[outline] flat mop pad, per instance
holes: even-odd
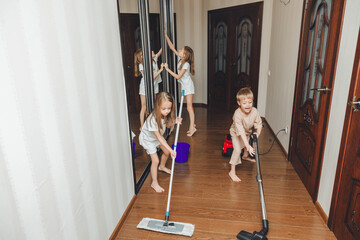
[[[137,228],[149,230],[159,232],[186,236],[190,237],[194,234],[195,225],[187,223],[175,222],[169,222],[167,226],[164,226],[165,221],[149,218],[143,218],[139,224],[138,223]]]

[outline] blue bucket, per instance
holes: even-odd
[[[190,144],[182,142],[178,142],[177,145],[176,151],[177,155],[175,159],[176,162],[180,163],[187,162],[188,160]],[[172,146],[173,150],[174,148],[174,143]]]

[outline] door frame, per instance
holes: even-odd
[[[349,133],[350,131],[350,124],[352,117],[353,112],[351,106],[347,105],[344,122],[342,135],[340,147],[337,167],[332,197],[330,210],[328,223],[328,227],[332,230],[334,230],[335,219],[335,215],[337,207],[338,201],[338,197],[340,189],[341,182],[344,164],[345,164],[345,156]],[[360,71],[360,28],[359,30],[355,55],[353,68],[350,85],[349,89],[349,93],[347,102],[353,101],[352,97],[354,94],[356,89],[355,86],[357,75]]]
[[[256,88],[252,90],[256,91],[255,95],[258,97],[259,81],[260,66],[261,46],[262,29],[263,11],[264,2],[260,2],[248,3],[229,7],[210,10],[208,12],[208,20],[207,43],[208,47],[207,48],[207,96],[207,105],[208,107],[212,105],[210,94],[210,90],[212,90],[212,87],[210,83],[210,41],[211,35],[210,37],[211,29],[211,13],[219,13],[223,12],[225,13],[232,10],[232,11],[249,6],[249,7],[258,6],[258,26],[257,26],[259,30],[258,37],[257,41],[251,46],[258,46],[258,50],[254,56],[254,58],[259,58],[258,63],[256,75],[254,78],[257,79]],[[231,99],[227,101],[226,108],[230,108],[231,104],[230,103]],[[226,90],[226,94],[231,95],[228,91],[230,88]],[[257,105],[258,99],[255,99],[255,102]],[[232,83],[232,79],[229,79],[230,83]],[[231,96],[226,96],[229,98]]]
[[[308,0],[305,0],[303,4],[303,8],[301,30],[299,44],[296,77],[294,93],[293,108],[292,115],[291,128],[288,161],[292,162],[291,156],[294,154],[295,148],[291,145],[293,145],[296,128],[295,129],[296,121],[296,117],[297,111],[296,107],[301,99],[301,94],[296,94],[298,90],[302,88],[304,82],[300,78],[301,75],[300,68],[302,64],[301,60],[306,57],[306,52],[307,38],[308,36],[305,32],[310,20],[305,20],[308,9]],[[329,35],[329,40],[337,42],[334,49],[329,49],[328,55],[330,51],[333,51],[333,56],[332,63],[334,67],[330,71],[330,79],[332,79],[332,83],[328,88],[333,88],[335,81],[335,71],[336,71],[340,45],[340,37],[342,32],[342,28],[344,17],[344,12],[345,8],[346,0],[341,3],[337,0],[332,1],[333,7],[333,11],[340,11],[339,20],[336,25],[330,27],[339,29],[339,33],[334,36]],[[324,150],[327,134],[329,118],[329,114],[331,109],[331,102],[332,98],[333,90],[328,93],[330,98],[327,106],[329,110],[325,114],[325,118],[322,133],[319,151],[318,159],[318,168],[316,173],[315,184],[314,188],[315,192],[310,194],[314,203],[316,202],[318,194],[320,180],[323,162]],[[335,2],[337,2],[340,6],[336,10]],[[328,32],[331,32],[330,28]]]

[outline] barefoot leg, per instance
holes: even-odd
[[[141,104],[140,117],[140,132],[141,130],[141,129],[144,123],[144,117],[146,113],[146,100],[145,95],[140,95]]]
[[[189,130],[187,133],[188,136],[192,136],[195,132],[196,130],[195,125],[196,127],[195,120],[195,115],[193,107],[193,94],[190,94],[185,96],[187,104],[187,110],[189,114],[190,121]]]
[[[231,164],[231,169],[229,173],[230,178],[235,182],[240,182],[241,180],[236,174],[235,167],[237,166],[233,164]]]
[[[152,179],[151,187],[157,192],[163,192],[164,190],[159,184],[157,178],[157,168],[159,164],[159,159],[157,153],[152,153],[154,154],[150,154],[151,159],[152,163],[151,162],[151,167],[150,171]]]
[[[252,162],[256,162],[255,159],[251,158],[249,155],[248,151],[244,148],[244,154],[242,158],[244,160]]]
[[[171,170],[170,169],[166,167],[166,163],[170,153],[166,148],[161,145],[160,146],[161,150],[162,148],[163,153],[161,157],[161,159],[160,164],[158,169],[161,171],[162,171],[168,174],[171,174]]]

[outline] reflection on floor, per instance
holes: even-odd
[[[195,224],[195,232],[192,239],[236,239],[236,235],[241,229],[250,232],[261,230],[261,213],[257,183],[255,179],[256,173],[256,164],[246,161],[236,169],[238,176],[242,179],[242,183],[233,183],[228,176],[229,166],[229,159],[221,156],[221,147],[231,123],[232,113],[220,112],[210,112],[205,108],[195,108],[197,131],[193,137],[187,137],[186,132],[188,128],[188,116],[184,108],[184,123],[180,130],[179,142],[186,142],[191,145],[189,159],[186,163],[176,163],[170,213],[170,220]],[[276,142],[273,149],[267,154],[260,157],[268,219],[270,223],[269,239],[336,239],[322,220],[304,186],[291,165],[286,159]],[[136,226],[144,216],[163,220],[165,214],[169,180],[169,175],[159,172],[159,184],[166,189],[165,193],[159,194],[154,192],[150,186],[150,175],[146,180],[136,199],[134,206],[118,234],[116,239],[151,239],[155,240],[184,239],[189,239],[188,237],[159,233],[137,229]],[[267,150],[273,137],[266,125],[259,139],[260,152]],[[174,141],[172,136],[169,140],[170,145]],[[171,165],[170,159],[167,166]]]

